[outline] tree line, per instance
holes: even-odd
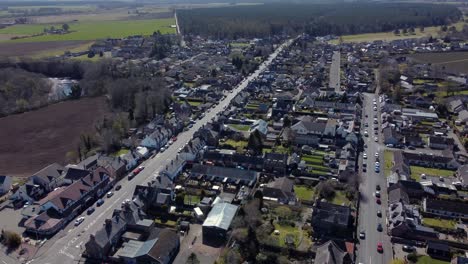
[[[277,3],[261,5],[212,8],[200,8],[188,10],[179,10],[178,15],[180,26],[184,34],[209,36],[222,39],[233,39],[247,37],[268,37],[273,35],[284,34],[290,35],[304,32],[314,36],[319,36],[331,34],[339,35],[391,31],[401,28],[442,25],[458,21],[462,16],[461,12],[454,6],[416,3],[351,3],[329,4],[284,4]]]

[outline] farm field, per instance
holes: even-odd
[[[449,52],[445,53],[424,53],[412,54],[408,56],[420,62],[430,63],[444,67],[448,70],[457,73],[468,73],[468,52]]]
[[[404,34],[396,35],[392,32],[382,32],[362,34],[350,35],[346,35],[342,36],[343,43],[358,42],[370,42],[378,40],[390,41],[394,40],[414,38],[419,38],[424,37],[435,36],[439,35],[440,27],[428,27],[424,28],[424,32],[421,32],[419,28],[415,28],[415,34]],[[454,24],[457,30],[461,30],[466,22],[459,22]],[[329,41],[334,44],[338,44],[339,40],[335,38],[335,40]]]
[[[86,50],[91,43],[90,41],[59,41],[37,42],[14,43],[8,42],[0,42],[0,57],[18,57],[22,56],[29,57],[35,57],[52,56],[64,54],[63,53],[68,50],[71,51],[78,49],[79,51]]]
[[[174,18],[170,18],[166,19],[131,20],[103,21],[98,23],[89,21],[85,22],[75,22],[69,24],[71,33],[59,35],[59,34],[44,35],[40,36],[20,39],[6,41],[11,43],[34,42],[57,41],[68,41],[91,40],[106,38],[119,38],[134,35],[149,35],[158,30],[164,33],[175,33],[175,29],[170,27],[171,25],[175,24]],[[43,32],[44,27],[50,27],[50,24],[32,24],[28,25],[17,25],[5,28],[0,30],[0,34],[18,34],[27,35],[38,34]],[[61,25],[55,25],[55,27],[61,27]]]
[[[0,149],[3,149],[0,153],[0,170],[7,175],[18,176],[27,176],[39,170],[43,167],[51,163],[56,162],[63,164],[65,161],[65,156],[68,151],[76,150],[80,135],[83,133],[88,133],[92,132],[95,122],[101,119],[109,111],[104,97],[97,98],[87,98],[71,101],[66,101],[55,104],[36,110],[20,114],[8,116],[0,119]]]

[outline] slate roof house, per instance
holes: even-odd
[[[450,138],[438,136],[430,136],[428,140],[428,144],[430,148],[437,149],[452,149],[454,145],[454,141],[455,142],[453,138]]]
[[[9,176],[0,175],[0,195],[4,195],[2,194],[9,192],[11,188],[12,182],[12,178]]]
[[[240,166],[248,170],[252,169],[257,170],[262,170],[264,165],[264,160],[262,157],[252,156],[248,156],[236,153],[235,151],[228,151],[223,150],[221,151],[205,151],[203,154],[203,160],[214,163],[215,165],[229,167],[235,167]]]
[[[296,202],[296,196],[294,192],[294,182],[286,177],[281,177],[276,179],[272,182],[268,183],[262,190],[264,199],[276,201],[282,204],[289,204],[294,205]]]
[[[424,212],[439,216],[457,219],[461,218],[462,219],[468,219],[468,204],[463,202],[453,201],[451,200],[433,199],[428,198],[423,200],[423,208]]]
[[[79,213],[84,205],[93,201],[105,193],[111,186],[109,183],[110,179],[109,173],[103,168],[98,168],[92,173],[74,182],[69,186],[56,189],[47,196],[38,202],[39,210],[37,215],[28,219],[24,224],[27,232],[45,236],[54,234]]]
[[[62,185],[61,176],[62,172],[64,171],[64,167],[56,163],[53,163],[44,168],[32,175],[31,179],[33,183],[38,185],[42,187],[45,191],[45,192],[49,192],[58,187]]]
[[[312,226],[314,230],[314,235],[320,236],[323,235],[335,237],[348,237],[351,235],[353,222],[350,207],[337,205],[324,201],[317,200],[313,207],[312,222]]]
[[[351,255],[347,252],[338,246],[333,240],[330,240],[325,243],[317,247],[316,252],[314,263],[329,264],[352,264],[353,262]]]
[[[112,218],[105,220],[104,226],[94,234],[90,235],[90,239],[85,244],[85,250],[84,255],[93,260],[104,260],[115,251],[123,233],[129,228],[134,227],[144,218],[145,215],[134,203],[130,202],[124,204],[121,210],[115,211]]]
[[[198,164],[194,164],[192,168],[191,174],[196,177],[201,176],[208,180],[212,180],[221,182],[226,183],[234,183],[238,185],[240,184],[244,185],[251,186],[257,181],[258,176],[258,172],[250,170],[244,170],[235,168],[231,168],[215,166],[211,166]]]

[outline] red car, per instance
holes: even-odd
[[[381,202],[380,198],[377,198],[376,201],[377,204],[381,204]]]
[[[382,242],[378,242],[377,245],[377,251],[381,253],[383,252],[383,247]]]
[[[133,175],[136,175],[142,171],[145,167],[143,166],[141,166],[137,168],[133,171]]]
[[[177,137],[173,137],[172,140],[172,141],[176,142],[174,141],[177,141]]]

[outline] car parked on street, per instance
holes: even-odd
[[[96,204],[98,207],[102,205],[104,202],[104,200],[103,199],[99,199]]]
[[[76,219],[74,223],[75,226],[77,226],[81,224],[85,219],[84,217],[80,217]]]

